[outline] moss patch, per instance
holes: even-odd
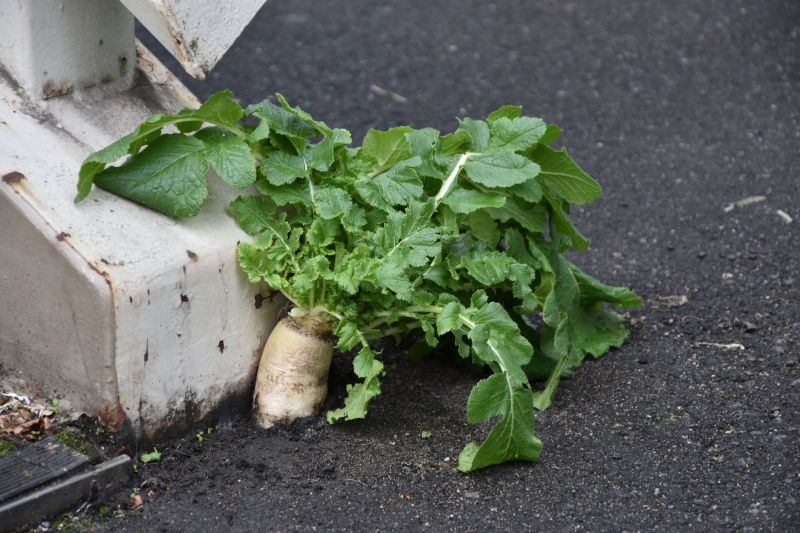
[[[15,444],[10,440],[0,439],[0,459],[9,456],[13,452],[15,448]]]
[[[94,454],[90,444],[83,432],[76,428],[72,427],[65,427],[60,430],[57,435],[57,438],[61,443],[78,452],[88,456],[89,456],[91,460]]]

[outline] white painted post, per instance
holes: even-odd
[[[128,427],[134,435],[152,436],[172,425],[185,426],[215,412],[220,403],[230,398],[249,398],[261,347],[274,322],[278,301],[261,297],[259,288],[249,284],[238,268],[236,253],[237,241],[247,238],[223,211],[235,193],[211,179],[209,204],[197,218],[178,222],[98,189],[81,205],[72,203],[79,164],[91,152],[106,145],[152,114],[198,105],[196,98],[142,46],[134,44],[132,15],[115,0],[0,0],[0,159],[0,366],[0,388],[61,398],[63,406],[101,416],[114,431]],[[182,41],[197,41],[196,71],[212,66],[225,49],[206,50],[195,26],[182,26]],[[160,4],[164,18],[184,22],[185,6],[217,4],[211,1],[183,2],[126,0],[125,4]],[[232,42],[254,11],[241,10],[227,41]]]
[[[178,0],[120,0],[175,57],[189,74],[198,79],[203,79],[230,47],[246,26],[264,4],[266,0],[237,0],[233,2]]]
[[[122,86],[130,84],[135,71],[134,18],[119,2],[103,0],[1,0],[0,7],[0,63],[24,90],[34,99],[58,96],[80,89],[120,80]]]

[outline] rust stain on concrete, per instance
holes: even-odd
[[[22,182],[26,177],[22,173],[15,171],[6,174],[2,176],[2,181],[7,184],[13,186]]]
[[[112,280],[110,273],[98,266],[98,264],[93,261],[87,261],[88,267],[97,273],[102,276],[111,289],[113,294],[116,292]]]
[[[57,82],[47,81],[42,88],[42,98],[47,99],[68,94],[73,90],[73,86],[67,82],[55,83]]]
[[[103,423],[112,433],[116,433],[122,430],[127,419],[126,414],[120,402],[119,401],[114,405],[104,404],[97,413],[97,415]]]

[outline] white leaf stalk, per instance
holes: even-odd
[[[447,177],[434,199],[435,205],[437,208],[441,202],[450,191],[454,185],[460,172],[470,157],[477,154],[471,152],[467,152],[461,155],[450,173]]]

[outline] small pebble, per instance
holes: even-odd
[[[776,353],[784,353],[786,349],[786,343],[785,339],[781,338],[778,338],[773,345],[772,350]]]

